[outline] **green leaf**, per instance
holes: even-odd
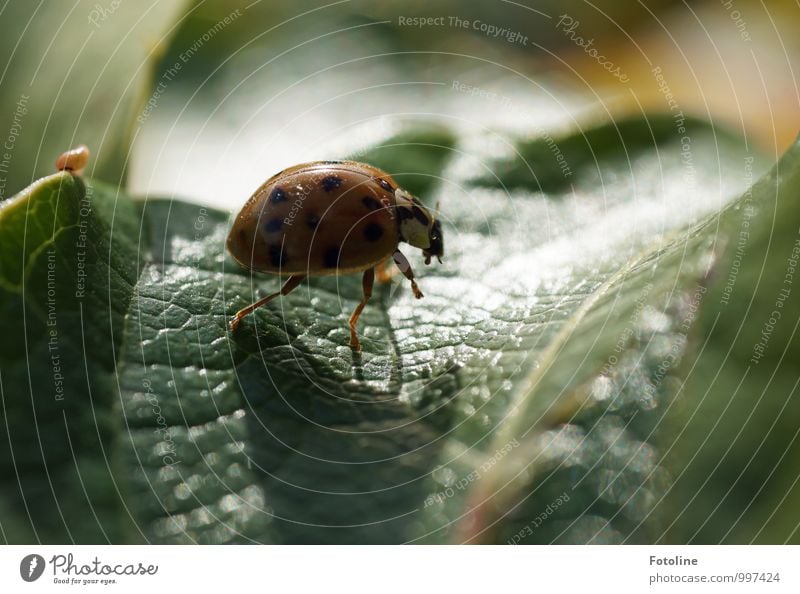
[[[770,510],[791,504],[793,424],[790,374],[780,353],[795,344],[790,323],[771,336],[768,354],[748,373],[753,382],[731,422],[716,424],[742,374],[742,365],[719,363],[730,344],[743,360],[759,335],[799,225],[789,202],[797,186],[797,146],[751,194],[734,200],[763,166],[736,138],[693,119],[680,134],[666,116],[593,123],[543,141],[505,139],[517,149],[487,164],[454,129],[412,122],[358,157],[402,173],[403,184],[442,204],[447,252],[444,265],[427,267],[411,256],[426,298],[415,302],[400,277],[378,288],[361,321],[364,351],[359,358],[349,349],[346,319],[360,297],[359,277],[314,278],[291,294],[259,310],[232,337],[225,327],[234,311],[278,287],[279,280],[241,271],[224,252],[229,214],[176,200],[134,202],[93,181],[87,239],[92,255],[84,297],[74,297],[83,183],[65,174],[43,179],[0,210],[2,308],[31,348],[2,353],[4,451],[3,528],[7,540],[149,542],[638,542],[797,541],[789,529],[759,530]],[[53,367],[47,345],[49,245],[56,246],[57,324],[68,392],[63,401],[53,400]],[[763,444],[754,430],[741,440],[764,369],[780,378],[761,414],[781,421]],[[766,267],[741,260],[734,292],[721,305],[745,206],[751,206],[752,258],[766,257]],[[708,475],[721,455],[734,455],[743,469]],[[564,185],[552,173],[564,174],[553,146],[563,148],[572,172]],[[733,320],[743,320],[744,351],[730,338]],[[784,319],[797,320],[797,303],[790,301]],[[743,522],[732,522],[729,510],[745,511]],[[477,145],[492,146],[492,134]]]
[[[664,539],[682,542],[717,543],[800,543],[800,491],[797,484],[800,473],[800,431],[797,362],[800,358],[800,287],[798,283],[798,261],[800,257],[800,217],[798,213],[798,189],[800,185],[800,145],[796,142],[773,170],[723,214],[718,254],[704,307],[691,336],[697,355],[689,360],[695,367],[686,367],[682,413],[670,429],[668,464],[674,469],[675,482],[664,503],[670,508]]]
[[[8,542],[127,542],[139,534],[118,491],[125,470],[119,467],[119,447],[123,426],[114,383],[115,357],[138,274],[137,254],[135,241],[138,215],[134,206],[127,198],[117,201],[117,191],[100,184],[87,188],[81,179],[62,172],[39,180],[19,195],[0,205],[0,312],[5,332],[15,339],[4,341],[0,351],[0,388],[3,434],[0,456],[4,480],[0,503],[4,536]]]
[[[800,246],[800,217],[796,214],[800,145],[794,145],[772,172],[719,213],[641,252],[584,299],[545,350],[538,364],[522,382],[484,457],[448,468],[448,476],[460,476],[464,494],[449,501],[438,493],[428,503],[440,513],[449,513],[457,541],[525,543],[796,543],[800,509],[795,505],[797,424],[796,330],[800,314],[800,296],[791,293]],[[744,172],[752,175],[752,162],[746,158]]]

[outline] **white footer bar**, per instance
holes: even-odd
[[[586,588],[585,592],[610,591],[617,593],[668,592],[800,592],[800,546],[708,546],[670,547],[622,546],[548,547],[520,546],[400,546],[396,547],[334,546],[32,546],[0,546],[0,591],[9,592],[143,592],[202,586],[203,591],[231,592],[252,591],[254,586],[265,592],[301,592],[407,594],[411,592],[453,592],[458,594],[496,592],[559,592]]]

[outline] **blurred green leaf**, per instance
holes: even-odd
[[[497,130],[530,131],[530,120],[544,125],[570,121],[587,102],[560,80],[551,80],[541,70],[542,53],[533,48],[505,43],[474,30],[444,25],[428,29],[400,24],[400,18],[412,13],[422,15],[461,14],[472,19],[499,19],[498,11],[451,1],[429,5],[339,2],[298,7],[291,2],[254,2],[239,0],[224,3],[198,2],[175,34],[155,70],[151,107],[137,124],[129,187],[132,194],[183,197],[222,209],[240,204],[269,174],[300,162],[363,154],[377,143],[402,133],[407,125],[449,128],[467,138],[475,131]],[[552,29],[551,21],[532,11],[514,10],[533,30]],[[401,173],[403,163],[397,162],[391,168]],[[512,20],[511,11],[502,18]]]
[[[68,3],[42,3],[11,0],[3,4],[0,21],[0,54],[7,57],[0,73],[0,98],[5,107],[0,117],[4,146],[0,159],[0,200],[12,196],[38,178],[53,171],[55,160],[62,152],[82,143],[88,145],[93,154],[88,171],[93,176],[115,184],[124,182],[135,119],[151,87],[153,62],[166,42],[186,3],[148,0],[144,3],[80,1]]]
[[[683,366],[686,379],[682,388],[681,413],[669,427],[669,454],[666,461],[677,478],[664,503],[668,504],[665,540],[674,542],[783,544],[800,542],[800,492],[798,488],[800,415],[797,363],[800,358],[800,290],[798,286],[798,261],[800,257],[800,144],[795,143],[773,170],[723,214],[715,264],[699,320],[690,337],[695,353]]]
[[[769,174],[748,191],[702,223],[673,233],[671,238],[640,252],[586,297],[546,347],[538,364],[521,382],[485,456],[473,460],[469,452],[448,469],[451,476],[468,477],[463,495],[449,501],[434,497],[431,507],[454,523],[456,541],[525,543],[797,543],[800,509],[795,505],[797,432],[797,326],[800,319],[800,298],[792,289],[800,248],[800,220],[796,200],[800,174],[800,145],[796,144]],[[752,173],[749,157],[743,171]]]

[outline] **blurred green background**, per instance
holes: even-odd
[[[762,4],[756,1],[683,3],[664,0],[641,3],[593,2],[470,3],[358,2],[181,2],[165,0],[134,3],[81,2],[41,4],[10,0],[0,14],[2,55],[6,57],[0,84],[4,111],[0,116],[0,130],[16,131],[2,196],[8,197],[51,169],[59,152],[81,141],[94,151],[91,174],[111,182],[127,178],[134,193],[169,193],[234,208],[262,178],[288,164],[334,153],[345,153],[381,134],[379,127],[391,125],[386,117],[412,112],[430,112],[468,129],[480,126],[525,132],[540,124],[567,125],[583,109],[666,111],[668,106],[651,70],[659,66],[681,109],[742,133],[755,145],[776,157],[791,143],[799,126],[796,77],[798,9],[790,0]],[[622,85],[576,44],[576,36],[588,41],[630,79]],[[451,26],[450,16],[518,32],[526,44],[488,35],[479,28]],[[507,99],[510,108],[451,91],[455,80]],[[444,24],[418,27],[399,24],[402,17],[445,17]],[[566,15],[579,25],[567,34],[557,23]],[[15,125],[16,104],[25,96],[25,113]],[[183,66],[169,81],[163,78],[176,60]],[[141,124],[142,101],[156,102]],[[217,25],[230,14],[230,24]],[[164,85],[153,99],[159,81]]]

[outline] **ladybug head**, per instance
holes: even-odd
[[[398,189],[396,195],[397,212],[399,223],[400,233],[402,240],[415,247],[422,249],[426,264],[429,264],[432,257],[437,257],[440,262],[444,252],[441,223],[418,199],[404,190]]]
[[[425,257],[425,263],[429,264],[432,257],[436,257],[440,263],[444,253],[443,239],[440,220],[434,218],[429,230],[429,247],[422,250]]]

